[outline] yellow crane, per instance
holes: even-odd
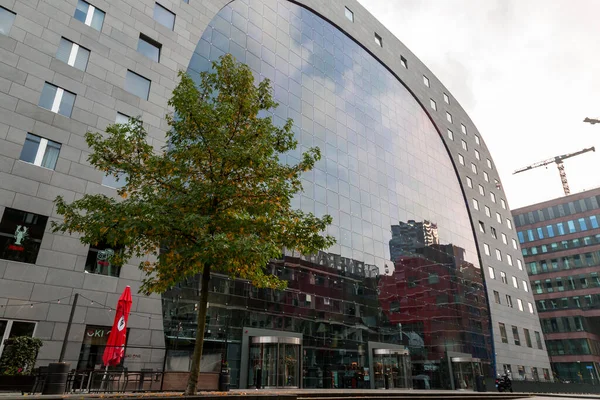
[[[569,195],[570,191],[564,167],[563,161],[566,159],[586,153],[590,151],[595,151],[595,147],[591,147],[575,152],[557,156],[543,161],[538,162],[522,168],[516,170],[512,173],[515,174],[533,169],[538,167],[545,166],[554,162],[557,166],[563,187],[565,195]]]

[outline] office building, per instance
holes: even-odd
[[[599,375],[600,349],[600,280],[598,276],[600,260],[600,227],[598,221],[600,217],[600,189],[595,189],[512,210],[531,286],[535,299],[552,367],[556,378],[564,381],[597,384]]]

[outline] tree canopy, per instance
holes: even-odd
[[[274,125],[271,114],[277,105],[273,99],[270,82],[266,79],[257,84],[248,66],[236,62],[230,54],[213,63],[213,71],[200,73],[198,85],[187,73],[179,72],[180,81],[168,103],[174,112],[166,116],[170,129],[166,135],[168,146],[157,150],[148,143],[147,133],[141,120],[135,117],[128,124],[108,126],[105,133],[86,133],[86,140],[91,150],[89,163],[106,173],[125,180],[125,185],[117,191],[120,197],[115,198],[100,194],[89,194],[69,204],[61,196],[55,200],[57,211],[65,220],[53,224],[54,232],[79,233],[84,244],[102,243],[123,249],[113,256],[113,263],[122,263],[134,256],[145,259],[140,266],[146,274],[141,289],[145,293],[161,293],[185,279],[198,274],[203,275],[198,332],[203,335],[206,295],[210,271],[250,280],[255,286],[282,289],[286,284],[265,271],[269,261],[281,257],[284,247],[308,254],[330,247],[335,240],[323,233],[331,220],[330,216],[320,217],[291,208],[292,197],[302,191],[301,174],[312,169],[321,156],[318,148],[308,149],[297,164],[282,163],[279,156],[299,146],[291,130],[291,119],[282,126]],[[196,346],[202,345],[203,337],[198,336]]]

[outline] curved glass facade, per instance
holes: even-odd
[[[284,292],[256,289],[246,282],[215,276],[211,282],[210,304],[202,371],[217,370],[223,357],[231,364],[233,387],[269,386],[278,387],[380,387],[388,375],[395,387],[456,388],[472,386],[472,377],[491,360],[488,310],[475,244],[466,206],[453,165],[436,129],[414,97],[380,62],[334,26],[308,10],[284,0],[236,0],[221,10],[212,20],[198,44],[188,70],[193,77],[210,68],[210,63],[226,52],[234,55],[238,61],[248,64],[258,79],[270,78],[278,105],[272,118],[281,125],[288,118],[294,119],[294,131],[300,143],[298,150],[283,157],[284,162],[297,163],[301,152],[314,145],[322,149],[323,159],[303,177],[304,193],[295,199],[295,207],[320,215],[331,214],[334,220],[328,231],[338,242],[325,252],[308,257],[289,252],[281,261],[270,266],[273,273],[289,281],[289,288]],[[168,352],[167,370],[187,370],[195,330],[195,304],[198,282],[190,282],[163,295]],[[300,339],[299,347],[259,338],[284,336],[284,332]]]

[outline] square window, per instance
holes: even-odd
[[[175,18],[175,14],[159,4],[155,3],[153,19],[170,30],[174,30]]]
[[[153,61],[158,62],[160,61],[161,44],[146,36],[141,33],[138,42],[137,51]]]
[[[433,110],[437,110],[437,106],[435,101],[432,99],[430,99],[430,105]]]
[[[467,130],[465,125],[461,123],[461,132],[466,135],[467,134]]]
[[[471,188],[473,188],[473,184],[471,179],[470,177],[466,177],[468,187]]]
[[[479,151],[478,150],[474,150],[475,156],[477,160],[481,160]]]
[[[128,124],[129,122],[130,117],[126,115],[119,112],[117,112],[117,115],[115,121],[116,124]]]
[[[6,35],[8,36],[15,19],[16,15],[15,13],[5,8],[0,7],[0,34]]]
[[[401,56],[400,59],[401,64],[405,69],[409,68],[407,66],[407,59],[405,57]]]
[[[473,163],[471,163],[471,168],[473,173],[477,174],[477,166]]]
[[[446,112],[447,121],[451,123],[453,122],[452,115],[450,113]]]
[[[128,176],[124,173],[119,173],[116,177],[112,175],[108,174],[104,176],[101,184],[104,186],[110,187],[115,189],[119,189],[126,185],[126,176]]]
[[[116,254],[121,251],[122,247],[118,246],[110,246],[105,243],[100,243],[95,245],[90,246],[86,260],[85,267],[85,273],[89,273],[110,276],[119,277],[121,266],[113,263],[113,259]]]
[[[383,46],[382,41],[381,35],[380,37],[377,33],[374,33],[374,37],[375,41],[376,44],[381,47]]]
[[[90,51],[67,39],[62,37],[60,41],[58,50],[56,56],[56,58],[65,63],[82,71],[86,71],[87,64],[89,59]]]
[[[354,15],[352,11],[347,7],[345,7],[345,15],[348,20],[352,22],[354,22]]]
[[[479,204],[477,200],[476,199],[472,199],[473,201],[473,206],[475,210],[479,210]]]
[[[73,106],[75,101],[76,95],[59,87],[46,82],[43,88],[39,103],[38,105],[55,113],[70,117],[72,112]]]
[[[6,208],[0,222],[0,259],[4,259],[19,262],[35,264],[46,226],[49,217],[9,208]]]
[[[484,187],[482,185],[478,185],[479,189],[479,191],[480,195],[485,196]]]
[[[460,164],[463,165],[465,165],[464,157],[460,154],[458,154]]]
[[[461,140],[461,144],[462,148],[466,151],[468,151],[468,147],[466,142],[463,140]]]
[[[423,82],[426,87],[430,87],[430,83],[428,78],[427,77],[423,75]]]
[[[454,136],[452,131],[449,129],[447,129],[447,133],[449,138],[452,140],[454,140]]]
[[[445,102],[448,104],[449,104],[449,98],[447,94],[445,93],[443,93],[443,97]]]
[[[21,160],[35,165],[54,170],[57,162],[61,147],[61,144],[32,134],[28,133],[20,157]]]
[[[79,0],[74,14],[75,19],[80,21],[86,25],[91,27],[99,31],[102,29],[103,23],[105,17],[105,13],[89,3],[83,0]]]
[[[479,145],[480,145],[480,139],[478,135],[474,135],[476,144]]]
[[[148,99],[151,81],[129,70],[128,69],[126,76],[125,86],[125,90],[145,100]]]

